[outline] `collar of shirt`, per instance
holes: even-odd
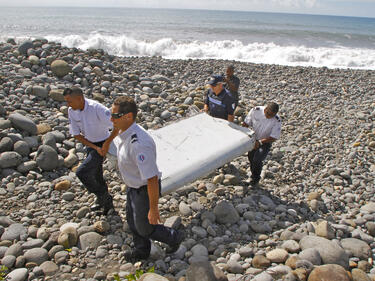
[[[127,129],[119,135],[119,139],[120,138],[124,141],[130,136],[137,130],[137,126],[138,126],[135,121],[134,121],[132,125]]]

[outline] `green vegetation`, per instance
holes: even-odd
[[[8,268],[5,266],[1,266],[0,271],[0,280],[2,280],[0,281],[5,280],[6,275],[7,277]]]
[[[144,273],[153,273],[154,271],[154,266],[150,268],[145,272],[141,269],[137,269],[135,273],[136,274],[130,274],[125,277],[125,280],[130,281],[135,281],[139,279]],[[117,273],[114,277],[115,281],[122,281]]]

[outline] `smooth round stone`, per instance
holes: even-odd
[[[286,261],[289,255],[287,251],[283,249],[274,249],[266,254],[266,258],[272,262],[278,263],[282,263]]]
[[[318,250],[313,248],[309,248],[302,251],[298,254],[299,258],[303,260],[307,260],[311,262],[314,265],[320,265],[322,264],[322,260]]]
[[[182,215],[185,216],[189,216],[192,212],[191,208],[190,207],[190,206],[183,202],[180,202],[179,206],[179,210]]]
[[[239,250],[239,254],[243,257],[251,257],[254,253],[254,252],[253,248],[249,247],[241,247]]]
[[[94,232],[90,232],[85,234],[84,234],[79,237],[80,244],[82,249],[85,250],[88,248],[91,248],[96,249],[99,245],[103,237],[99,234]]]
[[[196,245],[191,248],[191,252],[193,253],[193,256],[208,256],[208,251],[206,247],[201,244],[198,244]]]
[[[328,264],[326,265],[318,266],[311,272],[309,276],[308,281],[321,281],[325,280],[336,281],[350,281],[351,279],[344,268],[342,266],[335,264]]]
[[[4,257],[5,253],[7,252],[9,248],[4,246],[0,246],[0,259]],[[22,253],[22,249],[20,246],[21,251]]]
[[[24,250],[26,250],[34,248],[39,248],[44,244],[44,240],[40,239],[31,239],[33,240],[29,240],[25,242],[22,246]]]
[[[63,192],[62,199],[69,202],[74,200],[75,196],[75,194],[71,192],[65,192],[64,194]]]
[[[364,260],[368,259],[371,255],[371,249],[369,245],[365,242],[355,238],[346,238],[341,241],[341,243],[342,247],[346,250],[351,252],[355,258],[356,257],[357,257]]]
[[[286,250],[290,253],[295,253],[299,251],[300,249],[299,245],[296,241],[292,240],[288,240],[284,242],[281,247]]]
[[[228,272],[229,272],[238,274],[243,273],[244,270],[239,262],[233,260],[229,260],[227,263],[228,269],[227,268]]]
[[[32,262],[38,265],[39,265],[48,260],[48,253],[46,249],[40,248],[32,248],[34,249],[27,250],[24,255],[26,259],[27,262]]]
[[[252,261],[252,266],[256,268],[267,268],[271,264],[270,260],[268,260],[265,256],[261,255],[255,255]]]
[[[45,276],[52,276],[56,274],[59,268],[58,267],[54,262],[50,261],[44,261],[40,266],[41,270],[42,269]]]
[[[23,251],[23,244],[22,246],[20,242],[16,243],[12,245],[8,248],[5,249],[7,249],[4,255],[6,256],[7,255],[12,255],[17,257],[21,255],[22,255]]]
[[[69,253],[63,250],[63,251],[56,252],[54,256],[54,259],[57,264],[61,264],[66,262],[69,256]]]
[[[1,260],[1,264],[7,267],[8,268],[12,268],[14,266],[16,259],[16,257],[12,255],[6,255],[8,256],[4,256]]]
[[[193,226],[192,231],[195,234],[200,238],[205,238],[207,236],[207,232],[204,228],[197,226]]]
[[[325,238],[314,236],[307,236],[302,238],[299,244],[302,250],[306,249],[311,248],[318,250],[324,264],[336,264],[340,265],[344,267],[348,267],[349,263],[349,258],[343,248],[334,242]]]
[[[219,223],[224,224],[230,223],[231,224],[237,223],[240,217],[237,211],[234,207],[233,204],[227,201],[221,201],[215,206],[214,211],[214,213],[216,217],[216,221]]]
[[[76,216],[77,214],[77,218],[84,218],[86,215],[87,214],[90,212],[90,208],[86,206],[82,207],[78,210]]]
[[[27,280],[28,274],[28,270],[25,268],[19,268],[10,272],[7,276],[8,279],[14,281],[23,281]]]
[[[11,240],[9,241],[16,240],[20,240],[20,237],[25,234],[27,234],[27,229],[21,224],[16,223],[11,225],[10,225],[1,236],[1,240]]]

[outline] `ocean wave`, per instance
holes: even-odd
[[[126,36],[112,36],[95,33],[88,36],[75,35],[65,36],[44,36],[50,41],[59,42],[65,46],[70,47],[74,47],[86,50],[90,48],[97,48],[102,49],[110,54],[120,56],[161,56],[168,59],[217,59],[232,60],[257,63],[287,65],[292,66],[307,66],[320,67],[325,66],[331,68],[344,68],[367,69],[375,70],[375,49],[350,48],[346,47],[319,47],[315,48],[302,46],[282,46],[272,43],[256,43],[244,44],[240,41],[236,40],[232,41],[227,40],[206,42],[194,41],[179,41],[168,38],[164,38],[154,41],[138,40],[134,38]]]

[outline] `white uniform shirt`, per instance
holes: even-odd
[[[256,140],[258,140],[270,137],[277,139],[281,138],[280,137],[281,131],[281,121],[280,117],[276,114],[273,118],[267,119],[264,113],[265,106],[258,106],[253,108],[246,117],[244,121],[246,124],[253,128],[254,132],[255,132]]]
[[[68,113],[70,122],[69,129],[70,134],[74,136],[82,134],[85,138],[91,142],[97,142],[105,140],[109,137],[110,133],[109,129],[113,127],[111,120],[111,111],[103,105],[93,100],[85,98],[85,104],[83,110],[74,110],[69,107]]]
[[[156,162],[156,148],[155,143],[151,136],[140,126],[134,122],[127,130],[119,135],[113,140],[117,148],[118,167],[122,178],[127,187],[138,188],[147,184],[147,180],[157,175],[160,180],[161,176],[161,173],[158,168]]]

